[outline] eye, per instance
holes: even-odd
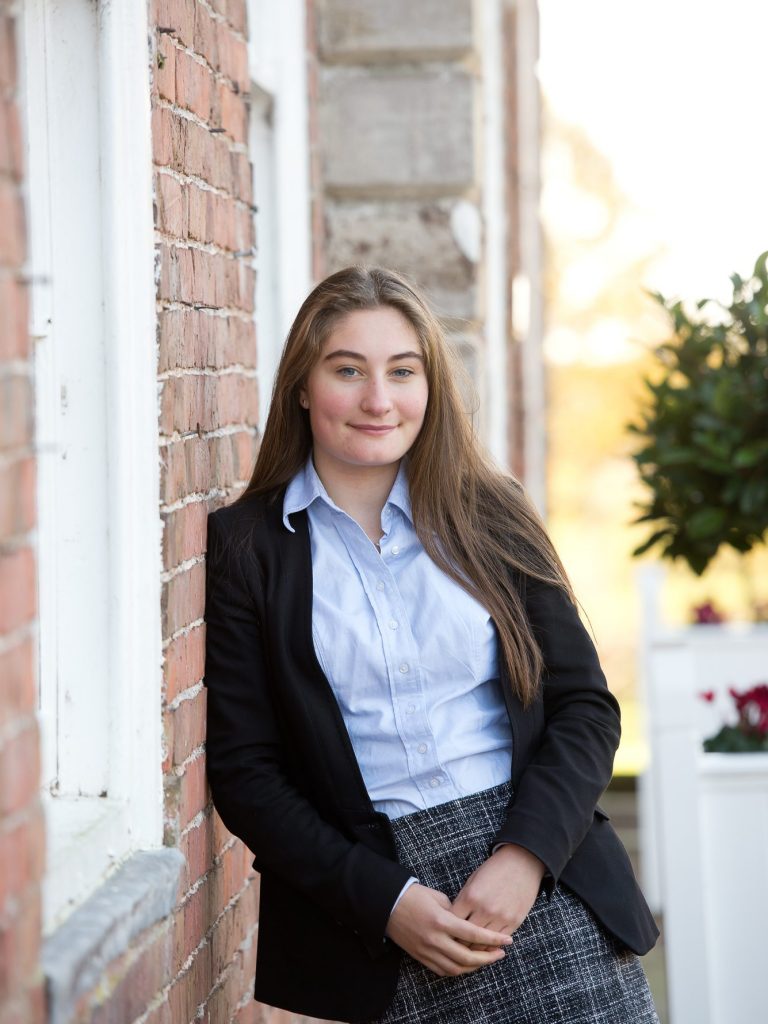
[[[393,375],[402,379],[406,379],[414,374],[413,370],[405,367],[401,367],[394,370]]]
[[[357,368],[349,366],[344,366],[337,368],[336,373],[340,376],[344,378],[350,379],[360,372],[357,369]]]

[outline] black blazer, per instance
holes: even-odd
[[[383,935],[391,908],[411,872],[397,862],[389,819],[372,806],[338,704],[315,655],[312,634],[312,564],[307,512],[292,515],[293,534],[282,525],[282,491],[268,500],[254,496],[208,515],[206,622],[207,771],[215,807],[229,830],[241,838],[255,855],[254,866],[262,875],[255,994],[260,1001],[305,1015],[351,1021],[382,1014],[394,996],[401,950]],[[658,933],[624,849],[597,802],[610,779],[620,732],[618,704],[608,689],[592,643],[574,607],[560,590],[527,579],[525,607],[543,654],[546,668],[539,698],[525,711],[501,673],[513,733],[512,794],[506,820],[493,842],[508,841],[528,848],[543,861],[552,877],[577,893],[610,932],[638,954],[652,948]]]

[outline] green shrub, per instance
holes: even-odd
[[[649,493],[646,501],[636,503],[642,513],[632,522],[653,524],[653,532],[632,554],[639,555],[659,543],[662,558],[684,560],[697,575],[701,575],[722,544],[743,553],[765,540],[768,519],[768,251],[759,257],[749,278],[732,275],[733,299],[728,307],[707,298],[696,303],[694,313],[689,315],[680,303],[656,293],[652,296],[667,310],[672,322],[672,337],[654,350],[660,375],[645,376],[646,400],[638,421],[628,424],[628,429],[642,439],[643,446],[633,456]],[[718,306],[719,317],[710,316]]]

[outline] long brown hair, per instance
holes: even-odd
[[[568,577],[537,512],[518,479],[495,466],[475,435],[460,394],[458,363],[439,323],[422,296],[403,276],[387,268],[351,266],[326,277],[305,299],[290,329],[277,371],[269,412],[254,472],[240,500],[249,495],[279,491],[305,463],[313,445],[308,413],[299,403],[299,393],[320,354],[321,347],[339,320],[351,312],[385,306],[398,310],[414,328],[422,348],[428,385],[428,401],[423,425],[407,457],[407,472],[415,531],[429,556],[439,567],[486,607],[496,626],[513,689],[526,706],[534,698],[544,662],[528,622],[515,578],[522,574],[560,587],[575,604]]]

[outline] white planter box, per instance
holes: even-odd
[[[701,874],[708,958],[707,986],[709,990],[712,1021],[745,1024],[763,1024],[768,1018],[768,1000],[765,975],[768,933],[768,754],[702,754],[699,759],[699,806]]]
[[[750,802],[759,787],[750,766],[768,755],[704,755],[701,740],[718,731],[730,702],[727,698],[712,706],[701,699],[701,692],[713,690],[723,695],[732,686],[741,691],[768,678],[768,626],[740,624],[662,628],[656,623],[655,604],[646,591],[646,628],[640,663],[647,704],[650,765],[640,784],[642,883],[653,909],[663,911],[671,1024],[748,1024],[768,1021],[768,999],[757,1016],[742,1015],[727,1004],[734,994],[728,978],[741,976],[740,962],[755,980],[762,976],[768,942],[768,914],[758,910],[754,896],[745,903],[733,905],[727,927],[724,918],[736,880],[717,868],[740,849],[742,858],[731,862],[731,871],[745,891],[754,893],[764,884],[767,862],[768,802]],[[754,906],[754,920],[763,938],[749,937],[734,946],[733,934],[741,927],[732,916]],[[715,842],[711,832],[735,829],[735,820],[743,822],[734,845],[724,834]],[[751,797],[739,795],[745,786]],[[741,814],[749,802],[750,812]]]

